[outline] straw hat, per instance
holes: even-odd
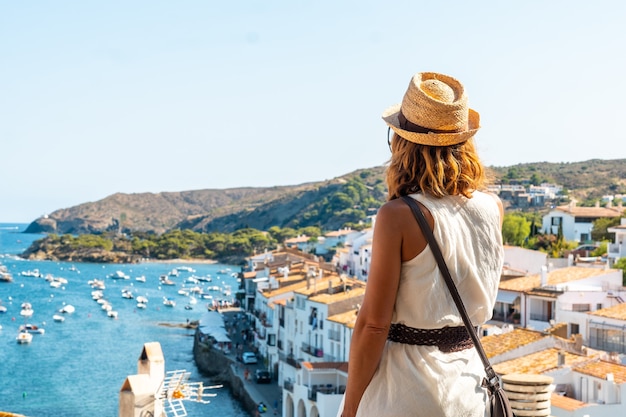
[[[466,141],[476,134],[479,128],[479,115],[476,111],[469,109],[463,85],[458,80],[446,75],[430,72],[416,73],[411,80],[402,102],[385,110],[382,117],[391,129],[404,139],[415,143],[433,146],[449,146]]]

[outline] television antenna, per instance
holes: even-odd
[[[206,392],[206,390],[218,389],[223,387],[223,385],[204,386],[203,382],[189,382],[190,373],[184,370],[167,371],[157,393],[157,400],[161,401],[165,415],[168,417],[184,417],[188,415],[184,404],[185,400],[205,404],[211,403],[208,398],[214,397],[218,394]]]

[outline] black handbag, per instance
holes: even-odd
[[[417,202],[413,198],[406,196],[401,197],[410,207],[421,229],[429,244],[454,301],[459,311],[465,326],[482,361],[485,368],[486,376],[483,380],[481,386],[487,389],[490,402],[490,417],[513,417],[513,413],[506,395],[500,382],[500,378],[493,369],[488,359],[476,332],[469,318],[466,310],[446,264],[438,244],[434,237],[433,233]]]

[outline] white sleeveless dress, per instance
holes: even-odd
[[[443,353],[436,347],[411,345],[387,341],[378,367],[360,402],[356,417],[408,417],[413,416],[436,417],[482,417],[486,415],[487,394],[479,385],[485,373],[483,365],[475,349],[471,348],[459,352]],[[434,218],[434,234],[473,324],[481,325],[492,317],[504,256],[502,244],[499,209],[493,197],[481,192],[475,192],[472,199],[451,195],[440,199],[420,194],[411,196],[428,208]],[[418,256],[402,264],[400,282],[391,323],[400,323],[414,328],[433,329],[449,326],[464,326],[429,246]],[[339,412],[343,409],[343,400]]]

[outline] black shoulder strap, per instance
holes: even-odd
[[[440,270],[448,287],[454,301],[459,311],[465,326],[477,350],[485,368],[488,382],[496,382],[498,378],[489,361],[469,317],[446,264],[438,244],[434,237],[433,233],[421,209],[415,200],[408,196],[402,196],[402,198],[411,209],[423,233],[429,244],[438,264]]]

